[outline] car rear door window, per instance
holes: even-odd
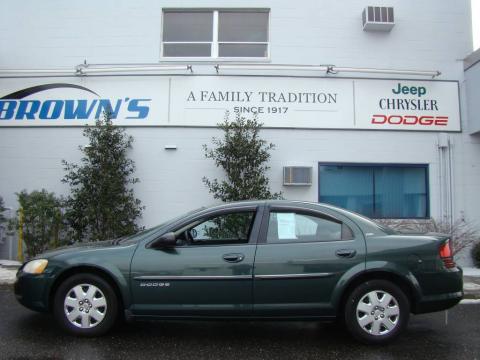
[[[293,212],[270,212],[269,222],[267,236],[267,243],[313,242],[332,241],[350,240],[354,238],[352,230],[345,224],[340,221],[327,216],[318,216],[309,214],[305,214]]]

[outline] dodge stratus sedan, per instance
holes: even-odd
[[[52,313],[61,327],[72,334],[92,336],[106,333],[118,318],[135,319],[225,319],[341,320],[356,339],[369,343],[382,343],[392,340],[406,327],[410,315],[449,309],[462,299],[462,271],[453,260],[451,242],[448,236],[437,234],[403,235],[352,212],[328,205],[293,201],[253,201],[234,203],[197,210],[135,235],[116,240],[71,246],[43,254],[24,264],[18,271],[15,289],[17,300],[30,309]]]

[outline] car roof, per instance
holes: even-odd
[[[281,206],[286,206],[310,208],[317,209],[322,207],[327,208],[334,210],[339,209],[344,210],[328,204],[312,202],[297,200],[244,200],[242,201],[237,201],[225,203],[217,204],[210,206],[208,206],[201,209],[207,210],[224,209],[241,207],[256,206],[262,205]]]
[[[216,210],[223,210],[262,205],[279,206],[308,209],[311,210],[318,210],[327,209],[347,217],[361,227],[364,232],[375,234],[385,234],[393,232],[392,230],[381,226],[368,217],[356,213],[339,207],[324,203],[320,203],[297,200],[246,200],[244,201],[239,201],[220,204],[210,207],[205,207],[198,213],[196,215],[203,213],[209,213]]]

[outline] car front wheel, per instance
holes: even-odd
[[[348,329],[354,337],[364,343],[377,344],[386,343],[397,337],[406,326],[409,318],[410,308],[408,299],[402,290],[397,286],[391,282],[383,280],[370,280],[360,285],[352,291],[347,300],[345,308],[345,321]]]
[[[115,293],[110,284],[99,276],[91,274],[78,274],[66,279],[59,287],[55,295],[54,306],[54,314],[56,319],[60,326],[69,332],[76,335],[95,336],[103,334],[109,330],[113,325],[117,316],[118,304]]]

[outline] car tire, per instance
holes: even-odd
[[[114,324],[116,320],[118,312],[118,299],[112,287],[106,280],[99,276],[87,273],[82,273],[70,277],[62,282],[55,293],[53,310],[55,319],[62,328],[71,334],[83,336],[98,336],[107,332]]]
[[[344,311],[345,319],[345,325],[354,338],[364,343],[371,344],[381,344],[388,343],[399,335],[404,329],[407,326],[410,312],[410,306],[408,298],[402,290],[392,282],[384,280],[369,280],[355,288],[349,295],[346,302]]]

